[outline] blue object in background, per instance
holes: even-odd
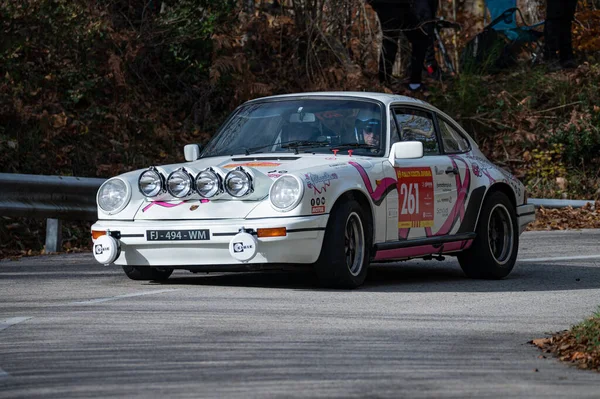
[[[531,42],[536,41],[544,34],[534,28],[544,25],[544,21],[531,25],[526,24],[520,10],[516,6],[517,0],[485,0],[486,6],[490,13],[491,21],[485,29],[493,29],[505,35],[509,40],[517,42]],[[519,14],[525,25],[517,26],[517,14]]]

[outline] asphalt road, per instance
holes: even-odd
[[[302,273],[193,274],[178,270],[165,285],[127,280],[120,268],[97,265],[90,254],[55,255],[0,262],[0,398],[143,397],[428,397],[527,397],[600,397],[600,373],[578,370],[553,358],[540,358],[541,352],[526,342],[565,329],[591,315],[600,303],[600,230],[564,232],[536,232],[523,234],[518,264],[509,278],[501,281],[466,280],[455,260],[386,264],[373,268],[364,287],[350,292],[317,289],[310,275]]]

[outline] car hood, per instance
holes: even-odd
[[[272,182],[282,175],[288,173],[307,174],[314,170],[330,169],[342,165],[347,165],[349,161],[355,160],[369,163],[368,157],[351,157],[347,155],[335,156],[331,154],[283,154],[275,156],[271,154],[259,156],[255,155],[245,156],[215,157],[204,158],[196,161],[155,167],[166,176],[176,169],[183,167],[194,175],[209,167],[216,167],[226,172],[240,166],[250,169],[264,180],[259,182],[262,194],[248,200],[241,200],[224,197],[215,200],[203,199],[196,195],[184,200],[179,200],[171,198],[157,198],[153,200],[142,198],[134,218],[138,220],[172,220],[195,219],[218,219],[245,218],[258,206],[264,201],[268,199],[268,191]]]
[[[220,157],[212,157],[198,160],[187,164],[201,170],[213,166],[217,166],[226,170],[230,170],[240,166],[256,169],[274,180],[282,174],[289,173],[315,166],[326,165],[331,163],[339,158],[332,155],[302,154],[297,155],[289,154],[283,154],[279,156],[258,156],[254,155],[246,156]]]

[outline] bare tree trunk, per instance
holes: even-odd
[[[518,0],[517,3],[518,6],[521,10],[528,24],[534,24],[544,19],[544,17],[540,12],[540,5],[543,0]]]
[[[484,0],[464,0],[463,10],[469,12],[473,17],[474,25],[470,26],[478,29],[479,30],[483,28],[484,24],[484,20],[486,12]]]

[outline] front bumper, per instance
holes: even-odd
[[[114,263],[118,265],[147,266],[168,266],[175,267],[221,265],[241,265],[245,264],[232,257],[229,251],[229,245],[233,238],[242,228],[255,231],[259,228],[268,228],[285,227],[288,235],[279,237],[257,238],[258,243],[256,256],[246,264],[283,263],[309,264],[316,262],[320,253],[328,217],[328,215],[285,218],[202,220],[181,220],[176,221],[150,220],[122,221],[100,220],[92,226],[92,230],[101,231],[110,230],[112,234],[117,236],[120,247],[120,254]],[[146,231],[151,230],[209,229],[209,240],[189,241],[148,241]]]
[[[518,206],[516,208],[518,227],[519,225],[519,235],[526,229],[527,225],[535,220],[535,209],[534,205],[531,204]]]

